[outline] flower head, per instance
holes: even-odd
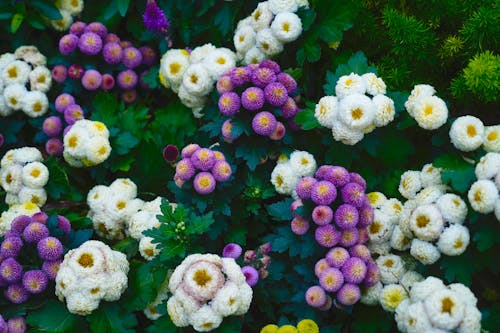
[[[355,257],[350,257],[345,263],[342,267],[342,273],[347,283],[360,284],[365,278],[367,272],[367,268],[365,263],[362,259]]]
[[[347,283],[342,286],[342,287],[337,293],[336,297],[338,302],[341,304],[349,306],[354,304],[359,300],[361,296],[361,292],[359,287],[358,286],[354,284]]]
[[[288,97],[288,93],[286,87],[282,84],[278,82],[272,82],[267,85],[264,89],[264,94],[265,98],[269,104],[276,107],[280,107],[287,101]]]
[[[73,52],[77,47],[79,42],[79,38],[76,35],[72,34],[67,34],[62,37],[59,41],[59,50],[61,54],[66,55],[67,55]]]
[[[225,257],[236,259],[240,257],[242,253],[242,249],[241,246],[235,243],[229,243],[224,247],[222,252],[222,256]]]
[[[169,29],[170,23],[162,10],[158,5],[155,0],[149,0],[146,5],[146,9],[143,15],[143,20],[144,24],[148,30],[164,33]]]
[[[354,228],[357,224],[359,220],[359,215],[358,210],[354,206],[347,204],[342,204],[336,209],[334,217],[336,225],[342,229],[347,229]]]
[[[44,261],[42,265],[42,269],[50,280],[55,280],[58,271],[61,263],[62,263],[62,259],[57,259],[59,260],[49,261]]]
[[[23,245],[23,243],[20,237],[16,236],[9,236],[11,237],[6,237],[2,242],[0,246],[0,256],[3,258],[13,257],[17,257]]]
[[[138,77],[136,73],[136,72],[131,69],[126,69],[128,70],[121,71],[117,76],[117,81],[120,88],[127,90],[136,87],[136,86],[138,82]]]
[[[308,220],[303,218],[304,217],[296,216],[292,219],[291,224],[291,228],[293,233],[297,235],[304,235],[309,229],[310,225]]]
[[[343,201],[356,207],[361,207],[365,203],[366,195],[365,195],[363,186],[362,186],[357,183],[349,182],[351,183],[346,184],[341,190],[341,196]]]
[[[231,177],[232,171],[230,166],[227,162],[223,160],[218,160],[214,165],[211,171],[216,181],[220,182],[224,182],[228,180]]]
[[[199,172],[195,177],[193,182],[194,186],[196,192],[203,195],[206,195],[214,191],[214,190],[216,186],[216,181],[211,173],[207,172]]]
[[[314,208],[312,214],[312,218],[314,222],[318,225],[325,225],[330,223],[333,219],[333,211],[329,206],[323,205],[319,205]]]
[[[348,252],[345,248],[341,247],[334,247],[328,251],[325,258],[328,265],[332,267],[338,268],[340,269],[347,261],[350,257],[350,256]]]
[[[311,198],[313,202],[319,205],[328,205],[332,203],[336,199],[337,195],[337,191],[335,187],[331,182],[327,181],[319,181],[312,186],[311,191]]]
[[[324,289],[319,286],[312,286],[306,291],[305,295],[306,301],[309,305],[313,307],[318,308],[324,305],[326,301],[326,293]]]
[[[104,45],[103,50],[103,57],[106,63],[114,65],[118,64],[122,61],[123,55],[123,51],[119,43],[115,42],[109,42]]]
[[[102,76],[98,71],[93,69],[88,69],[90,70],[86,70],[81,79],[82,84],[86,90],[96,90],[101,87],[102,80]]]
[[[298,181],[295,189],[299,198],[304,199],[309,199],[311,194],[311,189],[313,185],[317,183],[316,179],[312,177],[304,177],[298,180]]]
[[[101,51],[102,47],[102,41],[101,37],[97,34],[93,32],[84,32],[80,37],[78,42],[78,46],[81,52],[88,55],[95,55],[99,53]]]
[[[3,260],[1,264],[0,265],[0,278],[4,281],[8,282],[9,283],[13,283],[20,280],[22,276],[23,270],[21,264],[18,262],[13,258],[8,258],[4,260]]]
[[[198,169],[203,171],[207,171],[209,170],[215,165],[216,161],[214,153],[210,149],[206,148],[200,148],[194,152],[190,159],[194,167]]]
[[[336,292],[341,288],[344,283],[344,277],[341,271],[336,268],[330,267],[322,271],[319,277],[319,281],[321,286],[325,291],[330,292]]]
[[[218,104],[219,109],[222,114],[227,116],[231,116],[237,113],[240,109],[240,99],[238,95],[234,92],[226,92],[221,95],[219,99]]]
[[[341,237],[341,233],[340,232],[335,230],[333,226],[330,224],[327,225],[316,227],[315,235],[315,239],[321,246],[330,248],[334,246],[339,242]]]
[[[45,260],[53,261],[58,259],[62,256],[63,252],[63,247],[61,242],[57,238],[49,236],[40,240],[37,244],[38,253],[41,258]]]
[[[48,282],[48,278],[46,274],[41,270],[31,270],[25,272],[23,276],[22,281],[23,286],[29,293],[33,294],[37,294],[42,292],[46,289]]]
[[[128,47],[123,50],[123,53],[122,62],[125,66],[126,67],[130,69],[140,66],[143,60],[143,58],[142,54],[137,48],[133,47]]]
[[[23,237],[26,242],[31,243],[37,243],[44,238],[49,236],[49,231],[47,227],[43,224],[36,222],[32,222],[24,229],[23,233]]]
[[[257,87],[251,87],[243,91],[241,98],[241,103],[244,108],[251,111],[255,111],[260,109],[263,107],[265,99],[264,98],[264,91],[261,89]]]
[[[11,302],[15,304],[20,304],[28,300],[29,296],[28,292],[26,291],[21,283],[18,283],[14,284],[10,284],[4,293],[6,298]]]
[[[277,122],[275,117],[272,113],[265,111],[257,113],[254,117],[252,121],[252,129],[258,134],[263,136],[267,136],[273,133],[277,126]]]
[[[245,266],[241,269],[245,277],[247,284],[252,287],[256,285],[259,279],[259,274],[257,270],[254,267],[250,266]]]
[[[176,174],[181,180],[186,181],[190,179],[194,174],[195,172],[195,168],[193,164],[189,158],[184,158],[178,162],[176,166]]]

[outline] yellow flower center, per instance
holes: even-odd
[[[202,177],[199,182],[199,185],[202,187],[206,187],[210,186],[210,182],[211,183],[209,178],[207,177]]]
[[[261,46],[263,49],[267,51],[269,48],[270,47],[268,43],[262,43]]]
[[[426,227],[429,223],[430,221],[428,217],[426,216],[421,215],[417,217],[416,220],[417,227],[422,228]]]
[[[262,126],[268,126],[270,122],[270,120],[266,117],[260,117],[259,120],[259,124]]]
[[[381,229],[381,225],[377,222],[376,221],[374,222],[370,225],[369,230],[371,234],[375,234],[379,232]]]
[[[24,204],[24,208],[27,210],[34,210],[37,206],[34,204],[30,202]]]
[[[348,79],[345,81],[345,84],[346,86],[350,86],[353,82],[353,80],[352,79]]]
[[[38,196],[34,195],[32,195],[31,198],[31,202],[35,204],[39,204],[41,200],[40,199]]]
[[[153,249],[149,248],[147,249],[145,249],[144,252],[147,256],[151,257],[155,254],[154,253]]]
[[[17,99],[13,97],[12,96],[9,100],[10,104],[15,105],[18,103]]]
[[[38,77],[37,82],[40,83],[44,83],[46,82],[46,78],[45,75],[40,75],[42,76]]]
[[[390,268],[393,267],[394,263],[395,262],[391,259],[389,259],[385,261],[384,264],[385,266]]]
[[[241,44],[244,40],[246,38],[242,35],[240,35],[239,37],[239,41]]]
[[[193,277],[193,279],[199,286],[203,287],[212,280],[212,277],[209,275],[205,269],[201,269],[197,271],[196,271]]]
[[[401,211],[402,209],[401,205],[400,205],[397,203],[396,202],[393,206],[394,209],[398,211]]]
[[[498,137],[498,133],[495,131],[490,132],[487,136],[487,140],[489,141],[493,141],[497,139]]]
[[[467,128],[467,134],[469,137],[473,137],[476,136],[477,132],[476,128],[472,125],[468,125]]]
[[[458,249],[462,248],[463,244],[463,242],[461,238],[460,238],[456,240],[453,247],[456,249]]]
[[[38,112],[42,111],[42,106],[40,102],[36,102],[33,106],[33,110],[34,112]]]
[[[276,182],[278,186],[281,186],[284,182],[281,176],[279,176],[276,178]]]
[[[16,78],[18,76],[17,71],[17,67],[14,66],[7,70],[9,78]]]
[[[69,147],[74,148],[77,146],[78,142],[78,138],[75,136],[73,136],[69,138],[68,143]]]
[[[107,148],[104,146],[103,146],[98,150],[98,154],[102,156],[103,154],[104,156],[107,152]]]
[[[91,294],[96,294],[101,290],[98,288],[92,288],[90,291]]]
[[[363,115],[363,111],[359,108],[357,108],[351,111],[352,118],[356,120],[360,119]]]
[[[194,84],[196,84],[198,82],[198,78],[197,76],[193,74],[193,75],[190,76],[190,81]]]
[[[283,23],[282,28],[283,31],[288,32],[290,31],[290,26],[288,22],[284,22],[286,23]]]
[[[455,305],[453,301],[448,297],[445,297],[441,302],[441,310],[443,313],[446,312],[450,314],[451,315],[452,310]]]
[[[78,0],[72,0],[71,5],[74,7],[78,7],[79,3]]]
[[[258,10],[256,10],[253,15],[253,17],[255,21],[259,20],[260,16],[261,16],[261,12]]]
[[[222,65],[226,63],[226,59],[222,57],[220,57],[217,59],[217,63]]]
[[[479,190],[478,190],[474,193],[473,200],[477,202],[481,202],[483,199],[483,195],[481,191]]]
[[[6,178],[6,182],[7,184],[11,184],[13,180],[13,178],[11,174],[9,174],[11,173],[7,174]]]
[[[169,67],[171,75],[172,74],[177,74],[180,70],[181,69],[181,65],[177,63],[171,63]]]
[[[427,116],[431,115],[433,112],[433,107],[429,105],[425,107],[424,110],[424,115]]]
[[[124,201],[118,201],[116,205],[117,209],[121,210],[125,208],[126,206],[126,202]]]
[[[87,268],[92,267],[94,263],[93,255],[89,253],[84,253],[79,257],[78,262],[82,267]]]

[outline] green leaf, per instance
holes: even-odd
[[[269,214],[273,219],[273,220],[278,221],[291,220],[292,216],[290,210],[290,206],[293,200],[290,198],[285,199],[285,200],[266,206],[266,209]]]
[[[140,142],[140,140],[131,133],[127,131],[123,132],[122,132],[112,141],[114,141],[112,146],[114,151],[119,155],[124,155],[126,154]]]
[[[300,125],[303,130],[310,130],[315,128],[322,127],[321,126],[318,121],[314,115],[315,114],[314,105],[313,108],[308,108],[303,110],[297,114],[295,118],[295,122]]]
[[[69,312],[64,304],[55,300],[48,300],[41,309],[29,313],[25,321],[30,325],[44,332],[55,333],[76,331],[78,326],[85,325],[80,317]]]
[[[138,251],[139,244],[137,240],[133,238],[129,237],[122,240],[115,244],[112,248],[117,251],[119,251],[126,254],[128,259],[129,259],[136,255]]]
[[[213,213],[211,212],[208,214],[200,216],[196,216],[193,214],[190,215],[190,221],[187,228],[186,229],[186,234],[200,234],[205,233],[214,222]]]
[[[137,319],[133,313],[127,313],[122,310],[117,303],[112,303],[102,302],[97,310],[88,316],[86,318],[93,332],[122,333],[134,333],[137,323]]]
[[[100,121],[104,123],[108,128],[113,127],[116,125],[119,119],[117,112],[118,108],[118,103],[115,96],[109,93],[101,92],[93,99],[94,110],[92,113],[91,119],[95,121]]]
[[[217,329],[217,333],[228,333],[241,332],[242,328],[242,323],[240,319],[235,317],[230,317],[225,319]]]
[[[460,256],[454,257],[446,256],[441,259],[442,261],[440,265],[441,269],[445,271],[445,277],[447,281],[452,282],[459,282],[470,286],[471,280],[471,275],[474,269],[473,259],[469,251]],[[470,265],[464,265],[464,262],[468,262]],[[467,258],[471,261],[465,259]]]
[[[16,13],[12,18],[10,27],[11,33],[16,33],[17,31],[21,25],[24,19],[24,15],[20,13]]]
[[[85,242],[90,239],[93,233],[93,229],[82,229],[80,230],[73,231],[69,234],[68,239],[68,247],[72,249],[78,247]]]
[[[473,164],[468,162],[463,158],[458,155],[447,154],[439,157],[432,163],[436,167],[442,168],[441,176],[443,183],[452,185],[453,189],[461,193],[464,193],[468,191],[473,181],[476,179],[475,174],[475,169]]]
[[[479,229],[474,232],[473,240],[477,243],[477,249],[482,252],[491,248],[495,243],[499,242],[498,235],[500,231],[500,227],[497,222],[493,224],[488,222],[494,222],[492,221],[482,221]]]
[[[245,160],[248,166],[252,172],[256,168],[260,161],[260,158],[264,158],[266,155],[266,148],[261,145],[250,146],[244,145],[237,145],[235,152],[235,157]]]
[[[29,1],[30,6],[31,5],[38,11],[49,19],[52,20],[61,20],[62,16],[60,12],[51,2],[44,0],[33,0]]]
[[[115,0],[117,7],[121,16],[124,17],[126,14],[128,10],[130,2],[130,0]]]
[[[149,333],[167,332],[171,333],[180,332],[182,329],[175,326],[168,315],[166,315],[159,318],[160,319],[154,321],[152,325],[146,328],[146,332]]]

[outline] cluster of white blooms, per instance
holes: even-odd
[[[395,318],[399,330],[404,333],[439,332],[476,333],[481,332],[481,313],[477,307],[477,299],[468,287],[459,283],[451,284],[447,286],[440,279],[431,276],[420,282],[414,284],[410,291],[410,297],[400,302],[395,312]]]
[[[217,48],[211,44],[207,44],[195,48],[190,52],[184,49],[172,49],[166,52],[161,58],[159,75],[161,83],[167,88],[171,88],[179,97],[182,103],[193,110],[194,116],[201,117],[200,111],[204,105],[208,94],[212,91],[214,84],[223,74],[236,66],[236,56],[234,52],[226,48]]]
[[[477,164],[475,169],[475,173],[478,180],[472,184],[468,192],[468,198],[472,208],[476,211],[483,214],[488,214],[494,212],[497,221],[500,221],[500,197],[499,193],[500,189],[500,153],[496,153],[490,152],[483,156]]]
[[[239,59],[242,59],[244,64],[258,63],[265,59],[276,55],[282,52],[285,44],[295,41],[302,34],[302,22],[299,16],[295,12],[301,7],[308,7],[308,1],[290,0],[269,0],[260,2],[251,15],[239,21],[237,27],[233,40],[236,51]]]
[[[60,31],[64,31],[68,29],[73,22],[73,17],[80,15],[83,10],[84,6],[84,0],[61,0],[56,2],[55,4],[62,17],[58,20],[51,20],[50,23],[54,29]]]
[[[440,98],[435,95],[436,91],[433,86],[425,84],[419,84],[414,87],[408,99],[404,104],[409,115],[415,119],[420,127],[427,130],[434,130],[440,127],[446,123],[448,116],[448,109],[445,102]]]
[[[253,292],[239,266],[233,258],[222,258],[213,254],[194,254],[185,258],[181,264],[177,266],[169,281],[169,289],[172,294],[167,303],[167,311],[174,324],[179,327],[186,327],[191,325],[196,331],[203,332],[214,330],[222,323],[224,317],[245,314],[248,310],[252,300]]]
[[[386,91],[386,86],[383,80],[372,73],[368,73],[361,75],[353,73],[349,75],[345,75],[339,78],[336,85],[335,92],[336,96],[325,96],[320,99],[315,108],[315,117],[322,126],[332,129],[332,134],[334,139],[348,145],[353,145],[361,141],[366,133],[369,133],[377,127],[381,127],[386,125],[393,121],[395,113],[394,101],[385,95]]]
[[[49,172],[47,167],[42,163],[43,159],[41,152],[37,148],[31,147],[22,147],[24,148],[13,149],[6,152],[0,163],[0,185],[6,192],[5,202],[9,205],[13,205],[31,202],[41,207],[46,203],[47,198],[47,194],[44,188],[49,179]]]
[[[500,152],[500,125],[490,126],[484,126],[483,122],[478,118],[473,116],[468,115],[459,117],[452,124],[449,134],[452,144],[459,150],[467,152],[478,149],[482,145],[485,150],[489,152]]]
[[[46,66],[46,57],[37,50],[36,46],[21,46],[13,53],[5,53],[0,56],[0,116],[4,117],[12,114],[16,111],[21,110],[30,117],[39,117],[43,115],[47,112],[49,105],[48,98],[46,94],[50,89],[52,81],[51,71]]]
[[[305,151],[295,151],[291,154],[289,159],[284,155],[280,156],[276,165],[271,174],[271,182],[274,186],[277,193],[287,195],[291,195],[295,198],[297,198],[295,190],[296,185],[299,179],[306,176],[313,176],[317,168],[317,164],[313,155]]]
[[[12,221],[17,217],[21,215],[31,216],[41,211],[39,207],[31,202],[27,202],[27,203],[15,205],[10,206],[8,210],[3,212],[0,216],[0,236],[4,236],[5,232],[9,231],[11,228]]]
[[[104,123],[97,121],[93,121],[85,119],[82,119],[75,122],[68,132],[63,136],[64,146],[63,156],[66,162],[74,167],[94,166],[103,162],[108,158],[111,152],[111,148],[109,140],[109,131]]]
[[[117,301],[120,297],[127,287],[127,274],[129,270],[129,264],[124,254],[120,252],[112,250],[109,246],[99,241],[89,240],[77,248],[69,251],[64,257],[57,274],[55,294],[62,301],[66,300],[68,310],[72,313],[82,315],[89,315],[93,310],[97,309],[101,300],[112,301]]]

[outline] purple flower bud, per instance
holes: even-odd
[[[239,95],[234,92],[226,92],[221,95],[218,102],[218,106],[221,113],[226,116],[231,116],[235,114],[239,111],[241,105]]]
[[[130,47],[133,47],[133,45],[131,41],[123,40],[125,41],[120,41],[120,45],[122,48],[123,49]]]
[[[182,149],[181,153],[181,157],[184,158],[189,158],[201,147],[197,144],[189,144]]]
[[[366,243],[369,239],[369,233],[367,229],[368,228],[361,228],[359,229],[358,230],[359,237],[358,242],[358,244],[362,244]],[[359,228],[359,225],[358,226]]]
[[[120,43],[120,39],[116,34],[112,33],[108,33],[104,39],[104,42],[107,43]]]
[[[23,286],[29,293],[33,294],[37,294],[42,292],[46,289],[48,282],[48,278],[46,274],[41,270],[31,270],[25,272],[23,276],[22,281]]]
[[[98,71],[93,69],[88,69],[90,70],[85,71],[81,79],[81,82],[84,88],[91,91],[96,90],[101,87],[102,80],[102,76]]]
[[[20,237],[16,236],[9,236],[11,237],[6,237],[2,242],[0,246],[0,256],[4,258],[13,257],[17,257],[23,245],[23,243]]]
[[[62,259],[57,259],[59,260],[51,261],[44,261],[42,265],[42,269],[50,280],[55,280],[58,271],[61,263],[62,263]]]
[[[366,263],[372,260],[371,254],[369,248],[362,244],[356,244],[349,249],[349,252],[352,257],[356,257],[361,259],[362,260]]]
[[[163,149],[163,156],[166,161],[171,163],[176,161],[179,155],[179,151],[176,145],[170,144]]]
[[[332,209],[328,206],[323,205],[319,205],[314,208],[312,214],[312,218],[314,222],[318,225],[324,225],[328,224],[332,221],[333,217],[333,213]]]
[[[62,37],[59,41],[59,50],[61,54],[66,55],[67,55],[75,51],[79,43],[79,37],[73,34],[67,34]]]
[[[342,187],[348,183],[350,179],[350,176],[348,171],[344,167],[338,166],[333,166],[329,168],[328,169],[324,178],[332,183],[337,187]]]
[[[73,96],[69,94],[65,93],[63,93],[58,96],[55,101],[55,105],[56,109],[59,113],[63,113],[67,106],[74,104],[75,104],[75,100]]]
[[[210,149],[206,148],[200,148],[194,152],[190,159],[194,167],[198,169],[203,171],[207,171],[211,169],[215,164],[216,162],[214,154]]]
[[[322,272],[326,269],[330,267],[326,259],[323,258],[316,262],[314,270],[317,277],[319,277]]]
[[[213,167],[212,167],[211,171],[216,181],[221,182],[223,182],[228,181],[232,174],[232,171],[230,165],[225,161],[217,161]]]
[[[190,179],[194,175],[195,171],[193,164],[189,158],[184,158],[178,162],[176,166],[176,173],[179,178],[184,181],[186,181]]]
[[[315,238],[319,245],[323,246],[324,247],[330,248],[334,246],[339,242],[341,237],[341,233],[335,230],[333,226],[330,224],[327,225],[316,227],[315,234]]]
[[[137,85],[138,81],[138,77],[134,70],[129,69],[123,71],[118,74],[117,79],[118,84],[120,88],[125,89],[125,90],[134,88]]]
[[[4,260],[3,260],[1,264],[0,265],[0,277],[5,281],[9,283],[13,283],[18,281],[21,279],[23,271],[21,264],[17,262],[14,258],[8,258]]]
[[[243,91],[241,98],[241,103],[244,108],[251,111],[255,111],[260,109],[263,107],[265,100],[264,95],[264,91],[261,89],[257,87],[251,87]]]
[[[132,69],[141,65],[143,59],[142,55],[140,51],[134,47],[128,47],[123,50],[123,55],[122,62],[127,68]]]
[[[113,65],[119,64],[122,61],[123,57],[123,51],[119,43],[113,42],[109,42],[104,45],[102,53],[103,53],[103,57],[106,63]]]
[[[24,215],[19,215],[12,220],[11,226],[11,230],[15,232],[16,234],[21,235],[26,227],[32,222],[32,218],[28,216]]]
[[[327,252],[325,259],[329,266],[333,267],[338,268],[340,269],[346,262],[350,257],[349,253],[348,252],[345,248],[341,247],[334,247]]]
[[[136,100],[137,96],[137,91],[134,89],[130,89],[132,90],[127,90],[123,92],[122,91],[121,97],[124,102],[128,104],[132,103]]]
[[[346,283],[337,293],[336,297],[338,302],[341,304],[348,306],[355,304],[359,299],[361,295],[361,293],[360,289],[357,285]]]
[[[244,263],[248,264],[254,260],[256,256],[256,254],[254,250],[247,250],[244,255]]]
[[[226,119],[228,120],[225,120],[221,128],[221,133],[223,137],[226,142],[231,143],[231,142],[239,137],[239,135],[237,136],[233,135],[232,131],[233,127],[232,122],[231,124],[231,119]]]
[[[37,243],[37,248],[39,256],[44,260],[53,261],[58,259],[62,256],[63,252],[63,247],[61,243],[57,238],[48,236],[42,239]]]
[[[143,15],[143,21],[146,29],[153,31],[164,33],[168,30],[170,24],[164,13],[154,0],[152,1],[148,1],[146,5],[146,9]]]
[[[297,88],[297,83],[293,77],[286,73],[279,73],[277,76],[277,81],[284,85],[286,88],[289,95],[294,94]]]
[[[305,296],[306,301],[309,305],[313,307],[318,308],[322,306],[326,303],[326,293],[324,289],[319,286],[312,286],[306,291]]]
[[[47,141],[45,145],[45,149],[47,153],[48,154],[52,156],[61,156],[63,152],[64,148],[63,143],[59,138],[52,138]]]
[[[73,65],[70,65],[67,72],[68,76],[72,79],[76,79],[77,80],[81,78],[84,72],[84,70],[82,66],[75,64],[71,64]]]
[[[321,165],[317,170],[315,174],[315,178],[319,180],[327,180],[326,178],[327,174],[332,167],[331,165]]]
[[[252,71],[247,67],[237,67],[230,71],[230,76],[231,82],[233,86],[240,86],[250,81],[252,76]]]
[[[98,22],[92,22],[87,25],[85,29],[85,32],[89,32],[97,34],[101,39],[105,39],[105,38],[107,34],[107,29],[102,23]]]
[[[102,75],[102,79],[101,88],[104,90],[108,91],[114,88],[115,84],[115,80],[113,76],[111,74],[107,74],[107,73]]]
[[[299,235],[304,235],[308,231],[310,226],[308,220],[302,217],[298,216],[297,216],[292,219],[291,224],[291,229],[294,234]]]
[[[281,107],[281,109],[283,117],[287,119],[292,118],[299,112],[299,108],[297,107],[296,103],[293,98],[289,97],[288,97],[285,102]]]
[[[28,300],[29,295],[27,291],[24,288],[21,283],[15,283],[17,284],[12,284],[8,286],[8,287],[4,293],[6,298],[11,302],[15,304],[20,304]]]
[[[354,228],[350,229],[346,229],[341,231],[341,237],[339,243],[342,246],[346,247],[350,247],[358,243],[359,238],[359,234],[358,229]]]
[[[321,286],[325,291],[330,292],[335,292],[341,288],[344,282],[344,277],[341,271],[337,268],[329,267],[322,271],[319,277],[319,282]]]
[[[295,212],[299,207],[303,206],[303,202],[299,199],[292,202],[292,204],[290,206],[290,211],[292,214],[293,217],[298,216]]]
[[[359,210],[359,218],[358,227],[362,228],[367,227],[372,224],[372,223],[374,219],[374,211],[373,207],[369,204],[364,204]]]
[[[265,111],[257,113],[254,117],[252,121],[252,128],[254,131],[256,133],[263,136],[268,136],[273,133],[277,126],[277,121],[275,117],[272,113]]]
[[[143,64],[147,66],[152,66],[155,64],[157,55],[153,48],[152,48],[148,46],[143,46],[139,48],[140,53],[141,52]]]
[[[355,257],[350,257],[342,267],[342,272],[346,281],[346,282],[350,283],[357,284],[361,283],[365,277],[367,272],[367,267],[365,263],[362,259]]]
[[[265,67],[261,67],[254,70],[252,74],[252,83],[256,86],[260,88],[264,88],[265,87],[276,80],[276,76],[275,72],[271,69]]]
[[[62,130],[62,122],[60,118],[56,116],[52,116],[47,118],[46,118],[43,123],[42,127],[45,134],[50,137],[57,136]]]
[[[359,215],[358,210],[354,206],[347,204],[342,204],[336,209],[334,217],[337,226],[342,229],[349,229],[354,228],[357,224],[359,220]]]
[[[67,70],[65,66],[63,65],[56,65],[52,70],[52,75],[55,81],[59,83],[61,83],[65,81],[67,77]]]
[[[364,192],[364,188],[360,185],[357,183],[353,183],[351,182],[347,184],[341,189],[341,196],[343,201],[356,207],[361,207],[365,202],[365,198],[366,196]]]
[[[259,274],[257,270],[253,267],[251,266],[245,266],[241,269],[246,279],[247,284],[252,287],[255,286],[258,282],[259,278]]]
[[[285,86],[278,82],[272,82],[266,86],[264,90],[265,98],[269,104],[276,107],[280,107],[287,101],[288,97],[288,95]]]
[[[309,199],[311,194],[311,190],[313,186],[317,183],[316,179],[312,177],[301,177],[303,178],[299,179],[296,185],[296,191],[299,198],[304,199]]]
[[[16,317],[8,320],[8,332],[11,333],[25,333],[27,329],[26,323],[24,318],[22,317]]]
[[[272,250],[271,243],[269,242],[267,242],[263,244],[259,247],[259,249],[262,255],[268,255]]]
[[[242,249],[241,246],[235,243],[229,243],[223,248],[222,255],[223,257],[236,259],[240,257],[242,253]]]
[[[33,222],[37,222],[39,223],[46,224],[47,220],[48,220],[48,216],[46,213],[42,212],[37,212],[39,213],[35,213],[31,218]]]
[[[69,234],[71,231],[71,222],[65,217],[61,215],[58,215],[57,218],[58,224],[58,228],[62,230],[65,234]]]
[[[75,35],[78,36],[79,36],[84,32],[87,25],[86,23],[79,21],[75,22],[70,26],[70,33]]]
[[[215,189],[216,185],[216,181],[211,173],[207,172],[199,172],[195,177],[193,182],[194,188],[197,193],[202,195],[206,195],[212,193]]]
[[[80,37],[78,42],[78,46],[81,52],[88,55],[95,55],[99,53],[101,51],[102,47],[102,38],[97,34],[93,32],[84,32]],[[86,31],[89,28],[87,27]]]
[[[334,185],[327,181],[319,181],[312,186],[311,191],[311,198],[313,202],[319,205],[329,205],[336,199],[337,195],[337,191]]]
[[[364,178],[360,175],[357,173],[351,172],[350,175],[350,182],[353,182],[358,184],[362,186],[364,191],[366,188],[366,182]]]
[[[26,242],[31,243],[36,243],[40,241],[42,239],[49,236],[49,231],[47,227],[43,224],[36,222],[32,222],[24,229],[23,233],[23,237]]]
[[[64,118],[67,124],[72,125],[77,121],[84,118],[84,112],[80,105],[74,104],[72,104],[65,108],[64,113]]]

